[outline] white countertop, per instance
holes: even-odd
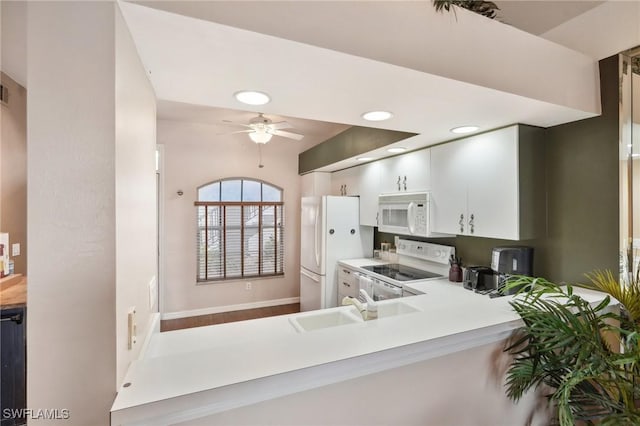
[[[143,416],[144,406],[162,414],[161,406],[156,402],[176,399],[176,407],[189,406],[184,397],[197,394],[203,405],[204,391],[211,391],[219,406],[212,408],[219,410],[242,405],[242,398],[249,402],[295,392],[361,375],[390,368],[501,340],[521,323],[509,304],[510,297],[492,298],[464,289],[460,283],[451,283],[447,280],[430,280],[409,286],[427,294],[401,299],[419,312],[306,332],[297,332],[289,321],[289,315],[160,333],[153,336],[143,358],[133,362],[124,380],[132,385],[120,389],[112,408],[112,423],[124,422],[129,410],[136,416]],[[576,288],[574,292],[593,302],[602,300],[604,294]],[[356,259],[341,263],[356,268],[374,263],[389,263],[372,259]],[[265,395],[263,385],[269,388],[272,396]],[[252,382],[251,388],[241,385]],[[376,360],[384,356],[384,363]],[[224,398],[225,392],[232,396]]]

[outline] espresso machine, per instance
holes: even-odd
[[[494,286],[501,295],[517,293],[517,288],[512,289],[507,292],[501,292],[506,280],[513,275],[518,275],[533,276],[533,248],[520,246],[518,247],[495,247],[492,251],[492,257],[491,268],[494,272]]]

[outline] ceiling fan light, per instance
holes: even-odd
[[[370,111],[362,114],[362,118],[363,118],[368,121],[382,121],[387,120],[393,117],[393,113],[386,111]]]
[[[268,94],[262,92],[256,91],[251,91],[247,90],[245,91],[240,91],[235,93],[234,96],[239,102],[250,105],[263,105],[269,103],[271,99]]]
[[[272,136],[272,134],[262,131],[253,131],[255,132],[250,132],[248,135],[252,141],[258,144],[265,144],[271,140]]]

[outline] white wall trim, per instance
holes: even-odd
[[[162,314],[162,320],[166,320],[211,314],[234,311],[251,309],[289,304],[300,303],[300,297],[292,297],[290,298],[274,299],[270,300],[247,303],[233,305],[221,306],[191,310],[171,312]]]

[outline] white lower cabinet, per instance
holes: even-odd
[[[347,296],[352,297],[357,297],[359,290],[359,284],[358,280],[357,271],[339,264],[338,265],[338,306],[342,305],[342,299]]]
[[[537,141],[542,130],[528,126],[516,125],[437,146],[431,149],[432,194],[431,203],[432,226],[434,232],[514,240],[534,238],[544,217],[544,189],[543,152]]]

